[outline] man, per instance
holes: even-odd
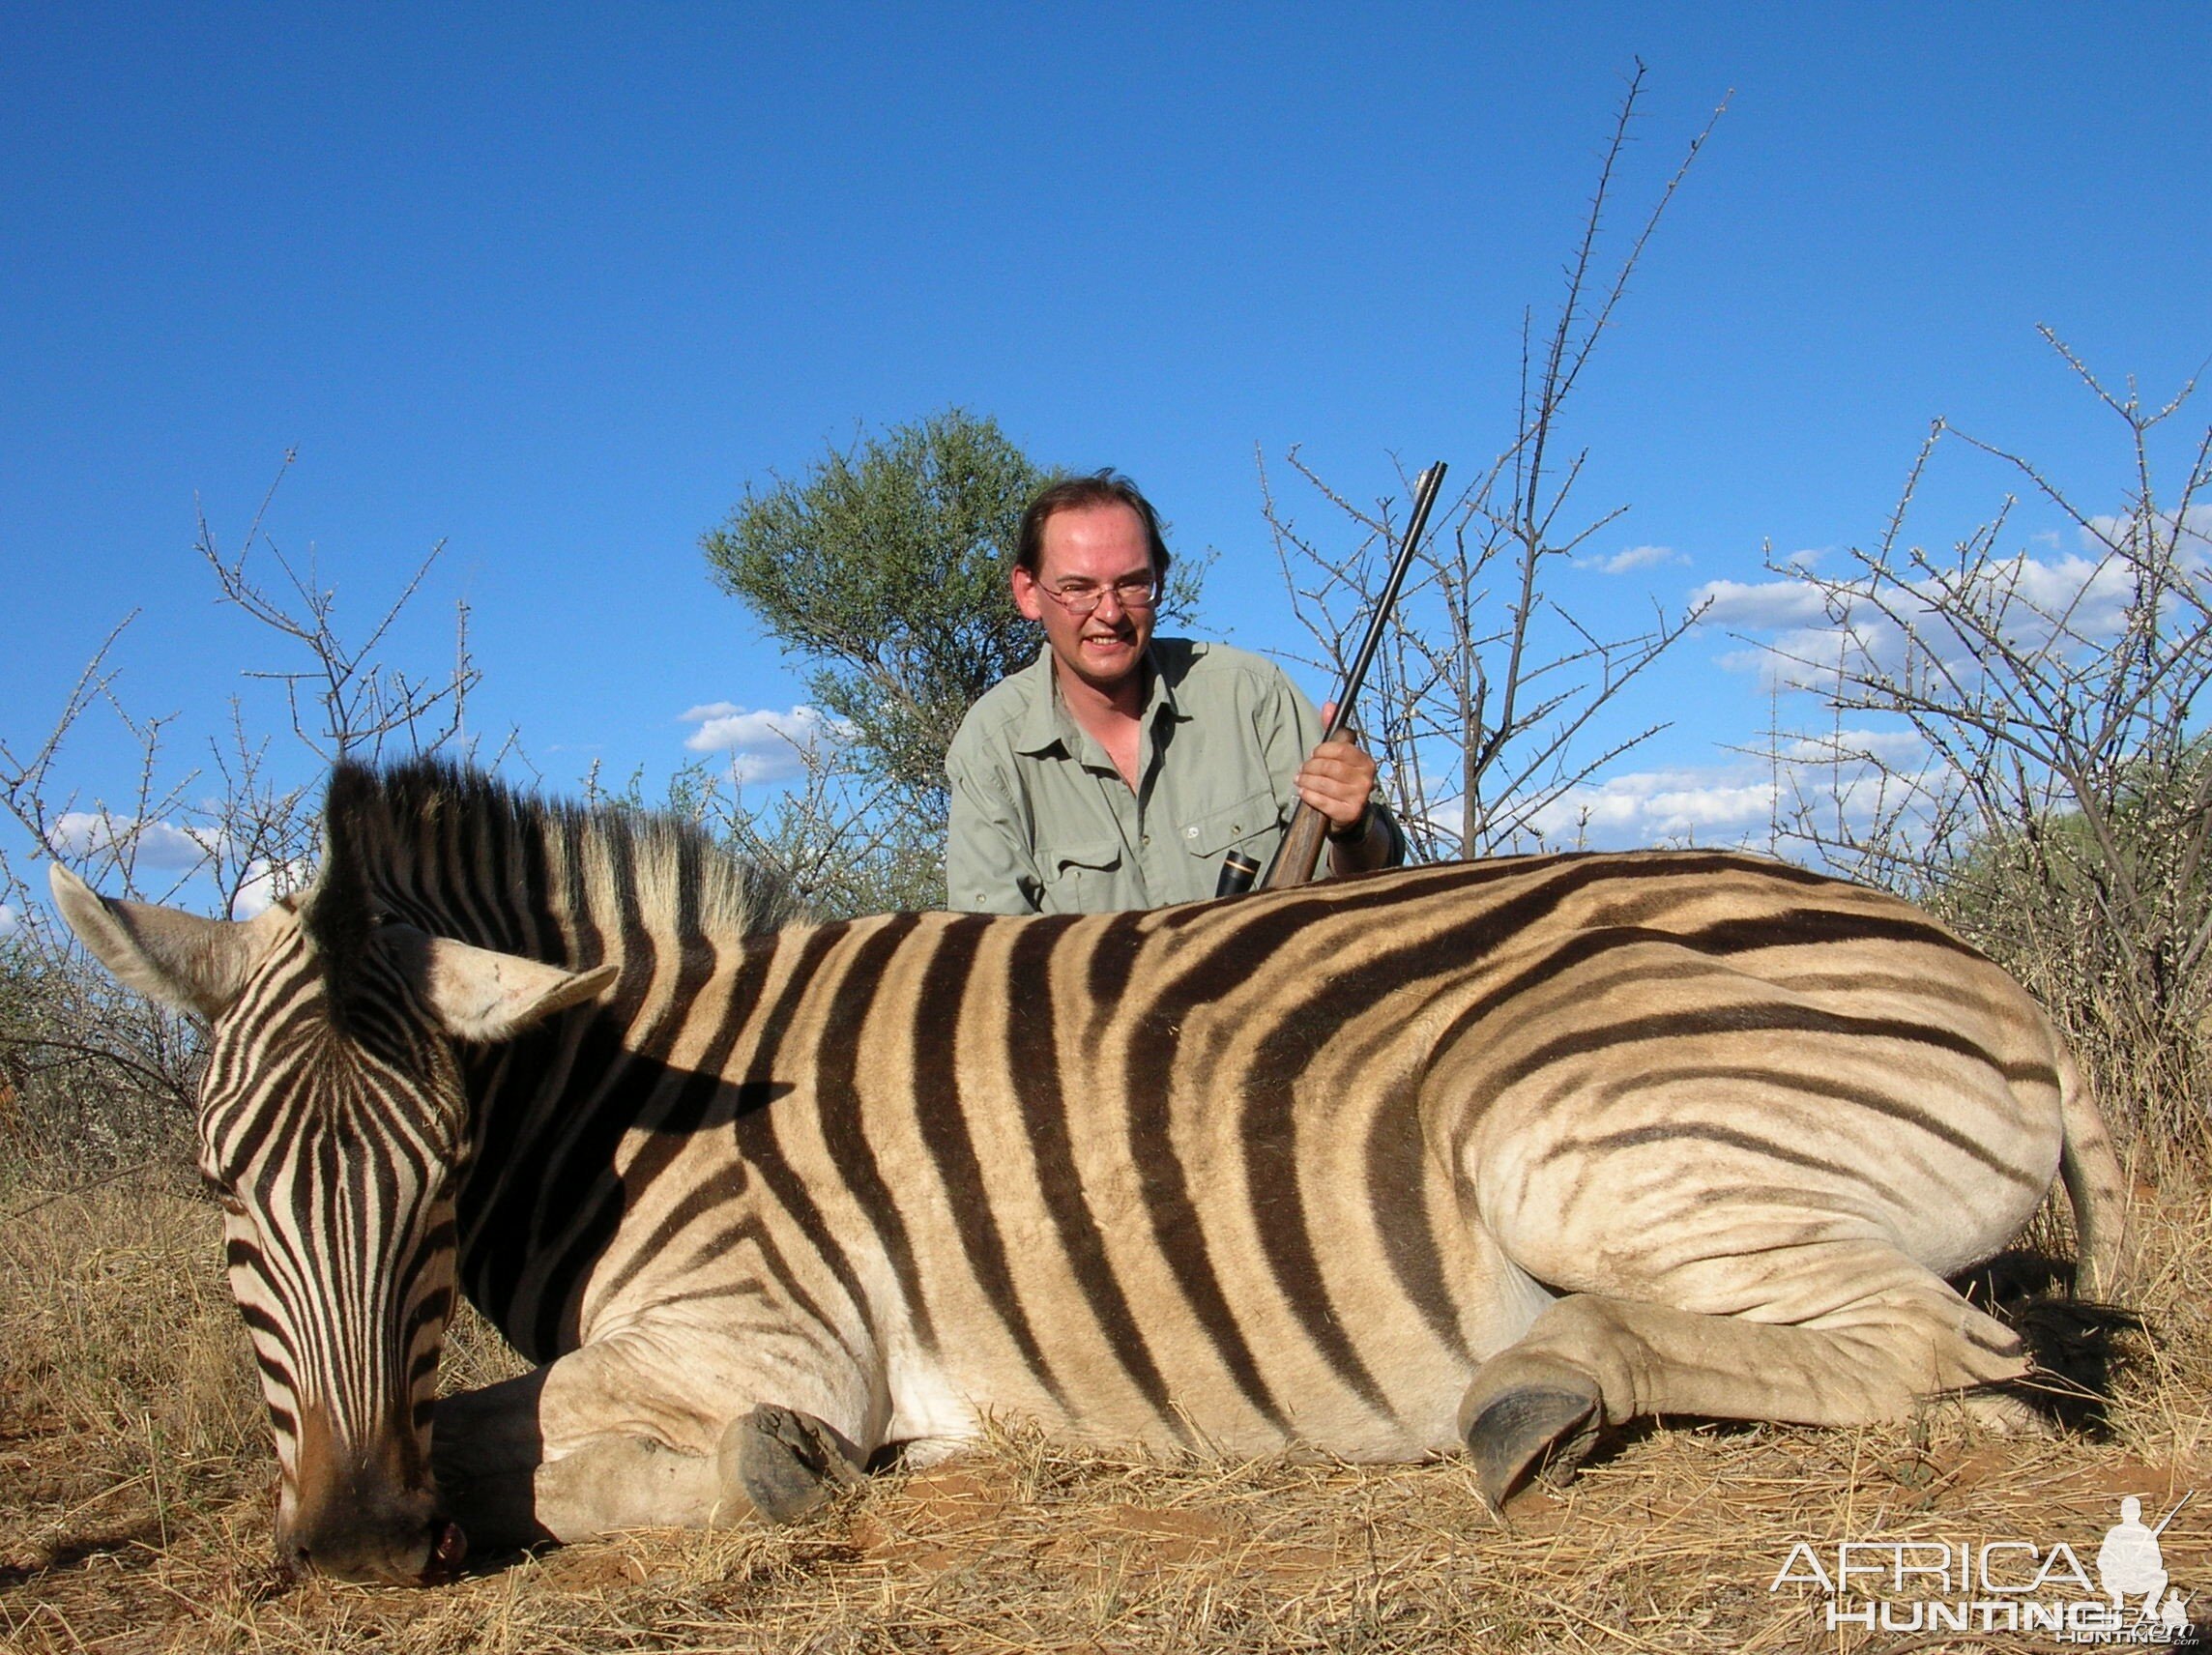
[[[1122,911],[1210,898],[1231,850],[1268,862],[1300,798],[1327,818],[1329,870],[1342,875],[1401,861],[1404,840],[1376,794],[1376,762],[1349,739],[1320,743],[1323,721],[1277,667],[1241,650],[1153,636],[1155,607],[1170,562],[1154,510],[1129,480],[1108,471],[1049,485],[1025,511],[1010,583],[1016,607],[1042,625],[1047,644],[1034,664],[1004,680],[970,710],[946,756],[951,816],[946,872],[953,910],[1018,914]]]

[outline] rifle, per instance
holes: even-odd
[[[2172,1510],[2150,1531],[2153,1539],[2160,1535],[2168,1525],[2187,1503],[2195,1491],[2186,1491],[2181,1499]]]
[[[1323,737],[1324,743],[1334,739],[1350,725],[1353,703],[1360,689],[1426,525],[1447,467],[1441,459],[1422,473],[1416,482],[1412,509],[1401,546],[1353,664],[1335,699],[1334,713]],[[1261,888],[1273,891],[1311,881],[1328,829],[1327,819],[1301,799],[1275,856],[1260,883]],[[1237,894],[1250,887],[1252,875],[1232,860],[1223,870],[1217,895]]]

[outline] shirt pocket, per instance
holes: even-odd
[[[1098,911],[1107,906],[1121,868],[1123,849],[1118,841],[1098,841],[1073,845],[1058,845],[1041,848],[1039,858],[1044,883],[1039,911],[1047,913],[1079,913]]]
[[[1183,850],[1203,861],[1214,861],[1231,849],[1271,839],[1282,824],[1281,806],[1271,789],[1263,789],[1237,802],[1193,818],[1179,829]]]

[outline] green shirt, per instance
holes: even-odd
[[[1006,914],[1111,912],[1212,898],[1227,852],[1237,848],[1266,864],[1297,802],[1293,777],[1322,738],[1319,715],[1279,668],[1259,656],[1221,645],[1155,637],[1149,648],[1135,792],[1098,742],[1072,719],[1058,692],[1051,651],[988,691],[969,711],[946,755],[951,808],[946,872],[951,909]]]

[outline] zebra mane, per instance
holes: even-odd
[[[376,918],[389,915],[460,941],[578,968],[596,965],[605,950],[592,939],[639,932],[679,946],[692,940],[742,941],[808,917],[782,877],[728,852],[693,824],[621,806],[548,800],[523,793],[472,767],[424,756],[381,769],[342,760],[333,771],[325,805],[323,865],[302,914],[335,988],[343,982]]]

